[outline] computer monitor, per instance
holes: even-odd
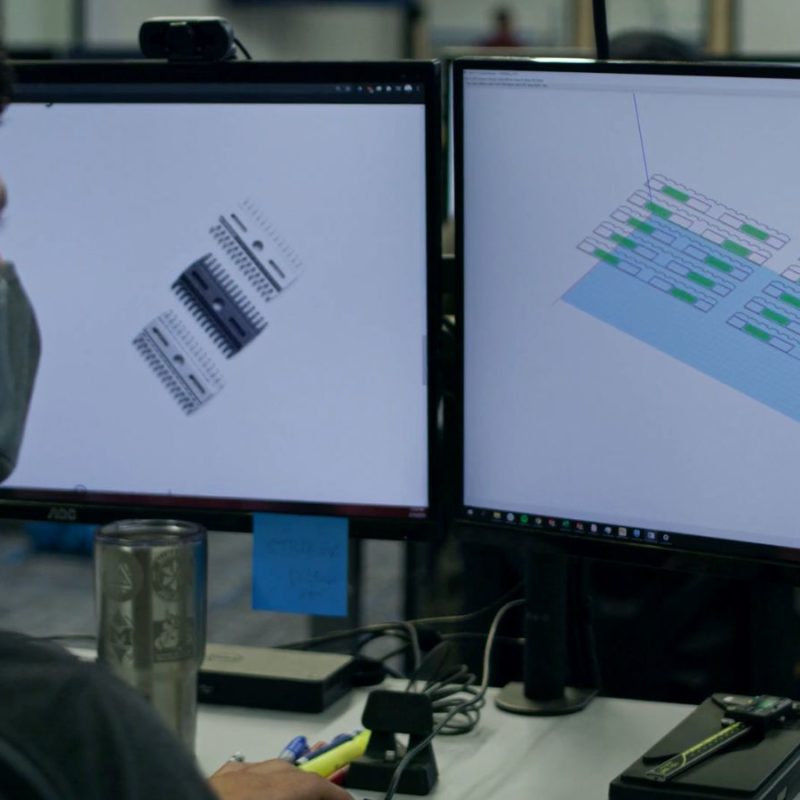
[[[779,67],[466,60],[455,63],[456,163],[458,252],[461,269],[461,494],[458,515],[463,531],[484,541],[526,542],[548,551],[659,565],[681,562],[687,567],[777,571],[795,581],[800,563],[800,531],[797,524],[795,455],[800,447],[800,231],[796,211],[800,164],[792,131],[800,125],[800,81],[795,70]]]
[[[356,535],[425,537],[435,520],[435,361],[438,308],[440,102],[435,63],[115,63],[17,63],[16,92],[0,133],[4,176],[12,197],[5,218],[3,253],[15,262],[37,312],[43,340],[43,353],[18,466],[0,492],[0,516],[96,522],[131,515],[198,517],[215,529],[248,529],[252,512],[274,511],[347,516]]]

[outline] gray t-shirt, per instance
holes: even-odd
[[[20,773],[32,775],[37,783],[48,788],[45,794],[65,800],[214,800],[215,796],[190,755],[166,727],[146,700],[100,665],[84,663],[56,645],[8,632],[0,632],[0,799],[19,800],[32,796],[21,788],[12,792],[10,788]]]
[[[17,461],[40,353],[40,341],[38,328],[33,310],[13,266],[6,262],[0,262],[0,483],[10,474]]]

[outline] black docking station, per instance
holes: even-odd
[[[217,644],[208,643],[199,676],[198,687],[198,700],[203,703],[251,707],[300,712],[318,713],[324,710],[351,689],[355,662],[353,657],[343,654]]]

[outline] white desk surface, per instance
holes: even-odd
[[[491,694],[477,728],[467,735],[435,738],[434,747],[440,778],[430,797],[470,800],[538,798],[542,800],[601,800],[607,799],[609,782],[692,710],[693,706],[596,697],[584,711],[559,717],[527,717],[503,713],[494,706]],[[358,728],[367,690],[355,690],[321,714],[304,714],[207,705],[200,705],[196,752],[200,766],[208,775],[238,750],[250,761],[274,757],[293,736],[303,734],[311,740],[329,740],[338,733]],[[380,799],[382,794],[351,789],[355,798]]]

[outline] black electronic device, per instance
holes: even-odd
[[[385,792],[391,784],[400,761],[410,753],[417,750],[405,766],[396,787],[397,792],[416,795],[428,795],[438,781],[438,771],[432,743],[423,744],[433,732],[433,704],[428,694],[374,689],[368,696],[362,716],[362,724],[371,734],[365,754],[351,763],[346,778],[346,787]],[[399,742],[398,734],[408,735],[407,744]]]
[[[751,800],[778,800],[796,795],[800,785],[800,724],[795,703],[789,699],[762,696],[750,697],[719,694],[709,698],[611,783],[609,794],[610,800],[669,800],[705,798],[747,798]],[[740,716],[739,720],[732,719],[730,715]]]
[[[718,694],[710,698],[723,712],[720,729],[670,756],[646,772],[644,777],[659,782],[668,781],[705,760],[731,748],[738,740],[760,738],[771,728],[781,726],[798,715],[796,704],[790,699],[764,695],[750,696]]]
[[[139,41],[142,54],[146,57],[183,61],[220,61],[235,58],[236,48],[234,31],[229,21],[221,17],[169,17],[163,16],[148,19],[140,26]]]
[[[313,713],[321,712],[352,689],[355,664],[353,656],[337,653],[311,652],[287,649],[252,647],[208,643],[198,679],[198,699],[205,703]]]
[[[15,101],[3,114],[2,149],[20,154],[3,174],[14,195],[3,234],[3,253],[16,262],[37,312],[44,348],[17,470],[0,491],[0,517],[98,523],[127,516],[179,516],[218,530],[250,531],[255,511],[347,516],[353,536],[424,539],[437,529],[436,440],[439,232],[438,214],[440,129],[438,67],[434,62],[286,63],[231,61],[187,63],[145,61],[17,63]]]
[[[458,533],[481,543],[513,545],[527,565],[526,681],[501,697],[503,707],[523,713],[561,713],[583,707],[588,693],[565,691],[564,576],[568,557],[577,556],[659,567],[681,567],[735,576],[797,580],[800,552],[794,504],[794,454],[800,445],[800,232],[792,210],[799,171],[787,130],[800,122],[800,83],[796,69],[780,66],[577,62],[470,58],[453,63],[458,298],[458,408],[459,468]]]

